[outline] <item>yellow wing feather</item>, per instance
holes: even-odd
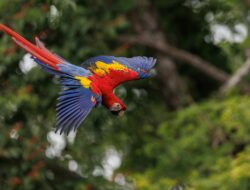
[[[79,76],[75,76],[75,79],[79,80],[82,86],[86,88],[89,88],[91,84],[91,80],[87,79],[89,78]]]
[[[94,66],[91,66],[90,69],[92,72],[100,76],[104,76],[102,75],[107,74],[111,71],[109,70],[114,70],[127,71],[128,69],[128,68],[118,62],[114,61],[113,62],[108,64],[104,62],[100,61],[97,61]]]

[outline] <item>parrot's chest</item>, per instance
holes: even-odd
[[[132,79],[137,79],[138,77],[137,73],[131,72],[130,71],[126,72],[117,70],[109,70],[109,72],[102,75],[95,74],[89,78],[92,80],[94,85],[99,89],[102,94],[108,93],[113,91],[113,89],[121,83]]]

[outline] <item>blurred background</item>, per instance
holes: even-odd
[[[140,55],[156,57],[158,61],[155,70],[156,75],[152,79],[130,82],[116,89],[116,94],[124,100],[128,108],[124,117],[118,118],[112,115],[104,108],[94,109],[76,133],[71,133],[69,136],[54,134],[56,99],[60,88],[57,79],[44,72],[31,60],[29,55],[12,43],[9,36],[0,33],[0,190],[19,189],[29,190],[38,189],[48,190],[61,189],[92,190],[140,190],[250,190],[250,184],[250,63],[249,53],[250,37],[249,32],[250,12],[250,0],[87,0],[83,1],[77,0],[0,0],[0,22],[9,26],[32,42],[37,35],[50,50],[57,53],[74,64],[78,65],[90,56],[109,55],[130,57]]]

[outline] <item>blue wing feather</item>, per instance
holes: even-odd
[[[67,62],[64,62],[60,64],[57,64],[58,70],[56,70],[53,68],[42,62],[38,59],[36,57],[32,56],[32,59],[37,63],[47,72],[51,74],[56,75],[67,77],[78,76],[89,76],[93,74],[88,70],[81,67],[76,66]]]
[[[76,130],[87,116],[95,105],[95,103],[91,101],[93,97],[100,101],[101,99],[98,94],[94,94],[89,88],[85,88],[79,83],[81,82],[74,77],[79,76],[86,77],[92,75],[90,71],[85,69],[81,67],[75,66],[69,63],[65,62],[61,64],[57,64],[58,70],[56,70],[53,68],[33,57],[34,60],[46,71],[51,74],[60,76],[60,83],[62,86],[62,90],[59,94],[58,102],[56,112],[57,110],[56,121],[56,132],[60,130],[60,134],[66,131],[67,135],[72,129]]]
[[[74,131],[78,128],[83,121],[84,119],[85,121],[85,119],[90,112],[90,110],[88,111],[86,111],[82,113],[80,117],[78,117],[78,120],[77,118],[74,124],[72,124],[76,127],[74,127]]]
[[[97,96],[90,91],[90,89],[83,88],[82,86],[79,87],[70,89],[60,92],[60,96],[58,99],[59,101],[57,105],[57,114],[56,131],[60,131],[60,133],[67,131],[68,134],[72,129],[76,130],[82,122],[90,112],[91,110],[95,105],[95,103],[91,100],[92,98]]]

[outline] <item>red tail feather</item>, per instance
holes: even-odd
[[[60,58],[54,55],[47,50],[42,48],[37,47],[15,32],[6,26],[2,24],[0,24],[0,30],[4,31],[7,34],[11,36],[12,36],[12,38],[16,43],[16,44],[24,49],[38,59],[48,65],[54,68],[54,69],[58,69],[56,65],[63,62],[64,61]]]

